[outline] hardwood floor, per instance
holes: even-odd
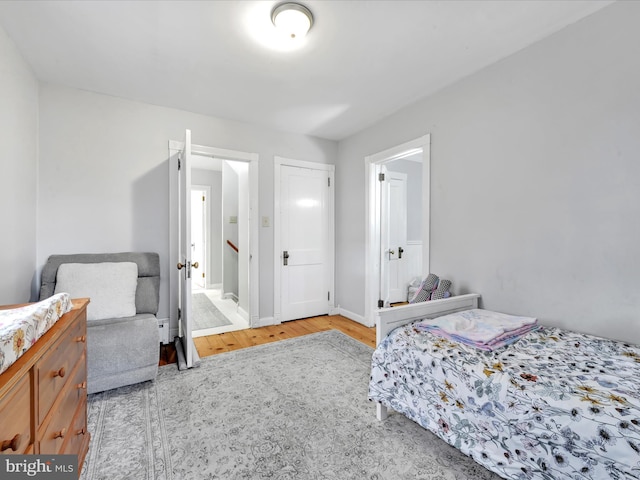
[[[281,340],[332,329],[336,329],[353,338],[374,348],[376,335],[375,327],[368,327],[339,315],[323,316],[285,322],[279,325],[270,326],[226,333],[204,337],[195,338],[194,342],[199,355],[203,357]],[[175,348],[171,345],[161,345],[160,360],[160,365],[176,362]]]

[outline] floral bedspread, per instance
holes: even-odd
[[[373,353],[369,398],[407,416],[502,477],[512,479],[640,479],[640,346],[553,328],[544,327],[527,335],[512,345],[488,353],[417,330],[410,324],[392,331]]]
[[[40,302],[17,308],[5,310],[0,310],[0,373],[4,372],[20,357],[47,331],[51,328],[63,314],[71,310],[72,304],[69,293],[59,293]]]

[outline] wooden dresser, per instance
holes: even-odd
[[[0,376],[0,445],[2,454],[77,454],[79,472],[88,450],[90,435],[87,431],[87,389],[86,344],[86,309],[89,299],[73,299],[73,309],[64,315],[22,356]]]

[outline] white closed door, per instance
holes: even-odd
[[[330,275],[334,272],[330,264],[333,260],[330,256],[330,247],[332,196],[332,172],[285,165],[280,167],[280,249],[280,320],[284,321],[321,315],[329,313],[331,289]]]

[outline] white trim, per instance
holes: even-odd
[[[191,154],[196,155],[214,157],[226,160],[244,161],[247,162],[257,161],[259,154],[213,147],[204,146],[192,144]],[[169,140],[169,150],[183,151],[184,147],[184,142]]]
[[[423,171],[422,203],[423,209],[422,235],[423,251],[423,272],[428,274],[430,267],[429,261],[430,241],[430,133],[421,137],[372,155],[365,157],[365,186],[367,221],[365,253],[365,305],[364,311],[365,325],[374,325],[375,321],[376,303],[379,295],[380,261],[380,223],[379,200],[380,190],[377,175],[377,170],[386,163],[413,155],[422,151]]]
[[[349,319],[359,323],[367,327],[372,327],[375,325],[373,324],[368,324],[366,321],[365,317],[344,309],[343,308],[339,308],[339,312],[338,314]]]
[[[255,327],[252,328],[255,328],[269,326],[276,324],[275,321],[274,317],[263,317],[258,320],[258,321]]]
[[[274,324],[281,324],[281,277],[280,262],[282,261],[281,248],[280,216],[281,188],[280,179],[282,166],[290,166],[328,172],[330,180],[329,200],[330,204],[329,235],[329,247],[328,274],[330,298],[328,309],[329,313],[335,309],[335,185],[335,165],[318,163],[274,156],[274,259]]]
[[[249,293],[250,327],[255,328],[259,323],[259,204],[258,187],[259,171],[259,154],[205,146],[192,145],[192,154],[220,158],[229,160],[249,162],[249,260]],[[169,310],[171,325],[178,325],[178,285],[175,264],[179,258],[178,249],[178,235],[177,188],[178,182],[177,157],[184,147],[184,142],[170,140],[168,144],[169,148],[169,232],[169,257],[167,261],[168,265],[169,287]]]

